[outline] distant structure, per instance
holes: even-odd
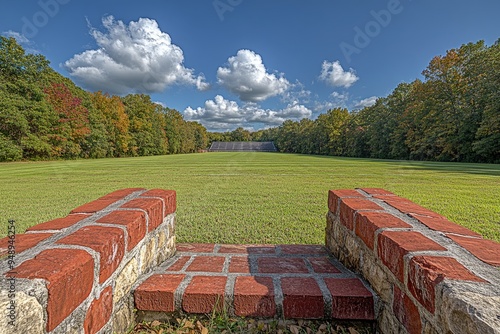
[[[277,150],[273,142],[213,142],[209,150],[211,152],[276,152]]]

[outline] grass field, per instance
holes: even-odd
[[[500,165],[417,162],[361,159],[265,153],[209,153],[197,154],[115,159],[40,162],[0,163],[0,218],[4,227],[0,232],[0,237],[6,236],[8,219],[16,219],[17,233],[22,233],[27,227],[52,219],[65,216],[71,209],[118,189],[132,187],[174,189],[178,192],[177,233],[179,242],[254,243],[323,243],[328,189],[364,187],[382,187],[446,216],[451,220],[480,233],[487,238],[500,241]]]

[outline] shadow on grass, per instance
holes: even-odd
[[[385,164],[392,167],[396,165],[407,170],[412,170],[419,171],[426,170],[439,172],[458,173],[463,173],[477,175],[483,175],[500,176],[500,164],[473,163],[451,162],[418,161],[416,160],[402,160],[380,159],[362,158],[335,156],[315,155],[297,154],[293,154],[298,156],[311,157],[322,159],[337,160],[347,162],[376,163]]]

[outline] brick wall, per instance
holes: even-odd
[[[447,220],[442,216],[385,190],[372,188],[355,190],[349,189],[330,191],[328,201],[329,212],[327,216],[326,241],[327,247],[348,267],[362,274],[379,296],[377,304],[377,321],[380,332],[386,333],[500,333],[500,244],[484,239],[478,234]]]
[[[14,240],[15,250],[14,264],[8,262],[9,238],[0,239],[0,272],[1,276],[0,307],[0,333],[49,333],[53,334],[70,333],[125,332],[134,322],[134,307],[130,291],[139,276],[149,272],[175,252],[175,238],[174,231],[176,204],[176,192],[158,189],[148,190],[135,188],[119,190],[72,210],[69,215],[31,227],[23,234],[16,235]],[[13,302],[15,307],[10,318],[9,311]]]

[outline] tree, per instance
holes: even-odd
[[[64,84],[54,83],[45,89],[46,100],[49,105],[55,112],[58,117],[57,123],[53,125],[52,132],[49,136],[52,146],[54,156],[68,158],[75,158],[80,155],[86,136],[90,134],[88,111],[82,104],[82,100],[74,96]]]

